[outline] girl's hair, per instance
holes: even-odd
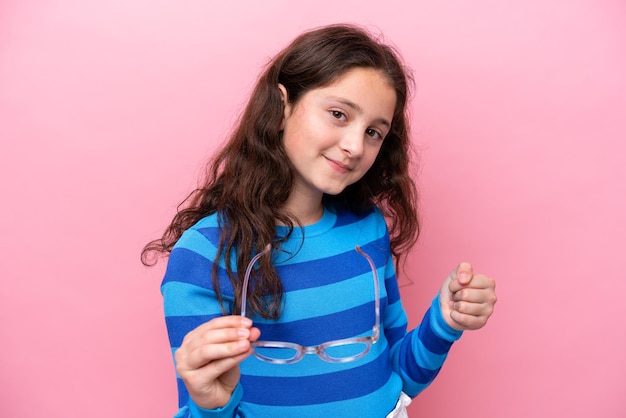
[[[386,77],[395,90],[397,101],[390,130],[373,165],[363,178],[337,195],[324,195],[324,204],[344,208],[356,212],[365,212],[377,205],[386,217],[389,229],[391,250],[397,263],[416,242],[419,232],[416,204],[416,189],[409,173],[409,157],[410,149],[407,100],[411,77],[392,47],[382,43],[363,29],[355,26],[342,24],[323,27],[301,34],[272,60],[258,80],[248,103],[229,139],[208,166],[203,184],[180,204],[178,211],[160,239],[148,243],[142,251],[142,261],[146,266],[155,264],[154,252],[169,254],[182,233],[202,218],[217,212],[221,228],[219,244],[212,275],[213,287],[226,314],[217,276],[217,260],[224,256],[226,261],[236,254],[236,274],[230,263],[226,263],[227,273],[234,289],[235,300],[232,312],[239,312],[243,275],[250,258],[270,243],[276,247],[288,237],[276,237],[276,223],[288,226],[290,231],[301,225],[282,209],[292,189],[294,176],[292,167],[283,145],[281,127],[284,109],[278,84],[282,84],[287,91],[289,102],[295,104],[306,92],[332,84],[352,68],[369,68],[377,70]],[[281,313],[283,286],[269,257],[263,257],[251,280],[248,298],[249,310],[266,318],[277,318]]]

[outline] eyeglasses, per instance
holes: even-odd
[[[303,346],[292,342],[272,341],[258,341],[252,342],[254,355],[259,359],[266,362],[276,364],[290,364],[298,362],[307,354],[316,354],[324,361],[332,363],[347,363],[364,357],[370,350],[372,345],[378,341],[380,334],[380,296],[378,275],[373,260],[357,245],[354,249],[366,259],[370,266],[374,280],[375,302],[375,323],[372,329],[372,335],[365,337],[356,337],[330,341],[314,346]],[[242,292],[241,315],[246,317],[247,291],[250,273],[258,259],[269,252],[272,247],[268,244],[263,250],[252,258],[245,273]]]

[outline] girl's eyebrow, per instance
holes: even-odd
[[[328,99],[337,101],[351,108],[359,113],[363,114],[363,109],[357,104],[347,99],[341,97],[331,96]],[[391,123],[384,118],[380,117],[382,118],[379,118],[374,121],[375,123],[379,123],[386,126],[388,128],[390,127]]]

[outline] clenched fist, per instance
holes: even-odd
[[[493,312],[497,298],[495,292],[495,280],[483,274],[473,274],[471,263],[463,262],[457,266],[444,281],[440,290],[440,297],[441,309],[445,320],[452,328],[460,331],[480,329],[484,326]]]

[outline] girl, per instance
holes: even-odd
[[[303,33],[273,59],[259,79],[242,116],[231,137],[211,163],[203,186],[190,195],[163,235],[145,247],[141,257],[147,265],[153,252],[170,253],[162,288],[166,322],[177,371],[180,407],[176,417],[368,417],[405,416],[405,405],[435,378],[453,342],[466,330],[484,327],[495,303],[494,281],[483,275],[473,275],[470,264],[461,263],[444,282],[418,328],[409,332],[397,285],[394,262],[401,261],[418,238],[415,186],[409,175],[409,142],[407,113],[408,75],[395,52],[360,28],[347,25],[334,25]]]

